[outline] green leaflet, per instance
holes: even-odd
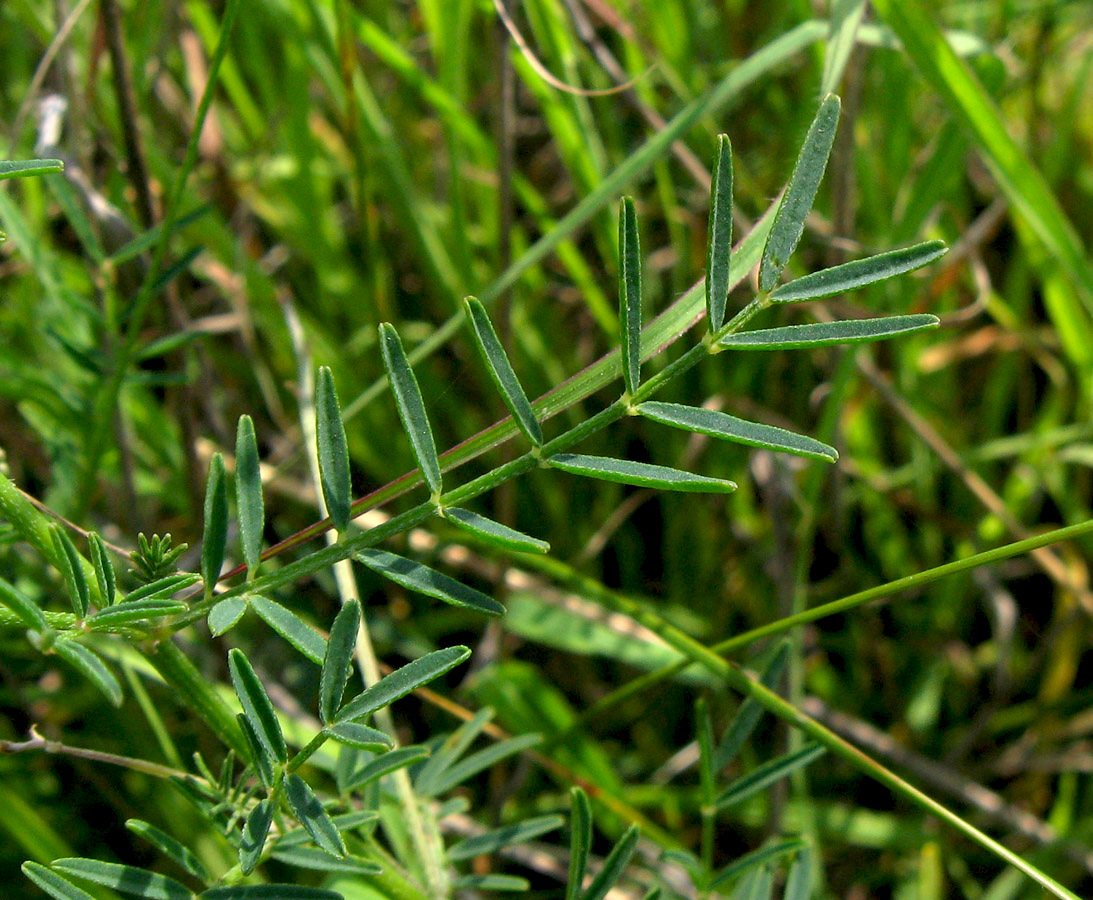
[[[708,327],[711,332],[716,332],[724,322],[730,285],[730,260],[732,245],[733,172],[731,143],[727,135],[718,135],[718,152],[713,174],[709,219],[705,287]]]
[[[489,372],[516,424],[534,446],[540,446],[543,440],[541,427],[533,412],[529,401],[513,369],[510,361],[480,301],[473,297],[464,299],[464,308],[478,347]]]
[[[125,822],[126,828],[146,840],[171,859],[184,870],[199,880],[208,881],[210,877],[205,867],[197,857],[186,847],[174,838],[147,822],[137,819],[130,819]]]
[[[257,803],[248,816],[243,829],[238,853],[240,868],[244,875],[250,874],[258,863],[261,857],[272,820],[273,814],[272,806],[269,799],[262,799]]]
[[[274,765],[275,761],[244,712],[237,715],[237,721],[249,751],[249,757],[253,763],[254,769],[261,783],[267,790],[271,790],[275,784]]]
[[[840,100],[835,94],[828,94],[822,102],[808,132],[778,209],[764,248],[759,271],[759,287],[762,292],[771,291],[796,247],[803,230],[805,218],[811,209],[831,151],[839,118]]]
[[[225,553],[228,528],[228,505],[225,470],[222,455],[215,452],[211,459],[207,481],[204,505],[204,528],[201,551],[201,573],[204,580],[206,599],[210,598],[221,571]]]
[[[640,383],[642,308],[642,294],[640,249],[635,207],[632,197],[624,197],[620,203],[619,226],[619,254],[620,266],[619,289],[619,316],[621,331],[621,355],[624,383],[626,392],[633,395]]]
[[[926,314],[911,315],[805,324],[743,332],[722,338],[717,346],[737,350],[762,350],[799,348],[883,340],[900,335],[935,327],[940,323],[938,317]]]
[[[56,900],[95,900],[88,893],[40,864],[32,861],[23,862],[21,869],[26,877]]]
[[[580,900],[601,900],[620,878],[636,847],[640,832],[636,825],[631,825],[619,840],[603,863],[602,867],[596,875],[586,891],[580,895]]]
[[[73,542],[67,533],[61,526],[55,524],[50,527],[53,542],[60,570],[66,585],[73,610],[77,617],[81,619],[87,616],[90,605],[90,589],[83,568],[83,561]]]
[[[789,872],[783,895],[783,900],[807,900],[812,896],[813,878],[812,853],[809,846],[805,845],[800,850]]]
[[[504,847],[530,840],[563,826],[565,822],[564,817],[557,815],[545,815],[523,821],[517,824],[496,829],[459,842],[448,849],[447,856],[451,861],[459,861],[494,852]]]
[[[486,615],[499,616],[505,613],[504,607],[494,599],[446,575],[414,561],[388,552],[374,549],[367,549],[354,554],[355,558],[364,565],[405,588],[459,607],[467,608]]]
[[[320,720],[324,723],[332,721],[340,705],[345,687],[351,671],[352,657],[357,640],[360,621],[360,605],[355,599],[350,599],[342,607],[332,625],[320,676],[319,703]]]
[[[741,419],[719,411],[668,403],[647,402],[638,405],[637,410],[643,416],[657,422],[688,431],[747,445],[832,462],[838,460],[838,453],[834,448],[812,438],[783,429]]]
[[[95,532],[89,532],[88,537],[91,561],[94,569],[102,607],[107,607],[114,603],[116,596],[116,575],[106,547],[101,537]]]
[[[90,617],[87,621],[87,626],[94,630],[106,630],[128,623],[159,618],[179,613],[187,609],[186,604],[176,600],[154,597],[109,607]]]
[[[487,874],[485,875],[469,875],[456,878],[452,885],[453,889],[459,891],[492,892],[524,892],[529,890],[531,884],[527,879],[517,876],[497,874]]]
[[[323,365],[318,372],[315,398],[318,454],[322,492],[332,522],[339,532],[345,531],[349,524],[351,516],[351,478],[347,443],[337,394],[331,370]]]
[[[321,732],[336,741],[345,745],[371,751],[383,750],[389,748],[393,745],[392,739],[385,733],[373,728],[355,723],[343,723],[325,726]]]
[[[44,633],[49,631],[49,626],[44,613],[41,608],[22,592],[0,576],[0,603],[12,610],[29,627]]]
[[[257,444],[253,423],[249,416],[243,414],[238,421],[236,447],[236,494],[242,552],[247,569],[247,578],[253,578],[256,573],[260,560],[264,526],[264,505]]]
[[[943,241],[934,240],[856,260],[806,275],[775,288],[770,297],[772,302],[782,303],[812,300],[847,292],[921,268],[944,255],[949,250]]]
[[[592,818],[590,804],[586,793],[580,787],[575,787],[570,790],[571,806],[571,829],[569,870],[564,900],[576,900],[582,887],[590,851],[592,836]]]
[[[269,626],[307,658],[321,666],[327,651],[326,641],[316,631],[293,612],[282,605],[262,595],[254,594],[247,597],[249,605]]]
[[[420,778],[415,781],[415,790],[423,796],[437,796],[447,792],[469,778],[488,768],[503,759],[531,748],[542,742],[542,734],[531,733],[522,735],[502,741],[487,747],[443,769],[426,783]]]
[[[766,867],[760,867],[752,870],[736,887],[728,900],[770,900],[773,889],[773,875],[770,869]]]
[[[753,732],[764,711],[762,707],[752,698],[746,698],[723,735],[714,752],[712,768],[716,772],[720,772],[734,760],[743,745]],[[773,657],[762,673],[760,683],[770,690],[775,691],[789,658],[790,645],[789,641],[781,641]]]
[[[346,856],[346,848],[336,827],[311,789],[298,774],[290,774],[285,780],[285,794],[295,815],[321,849],[338,858]]]
[[[715,803],[716,808],[720,810],[736,803],[762,790],[800,768],[806,766],[825,753],[826,748],[818,744],[809,744],[799,750],[776,758],[756,768],[730,784],[718,797]]]
[[[64,171],[64,164],[62,160],[56,159],[36,159],[32,160],[10,160],[0,161],[0,180],[30,176],[58,173]]]
[[[68,639],[60,639],[53,646],[53,652],[81,671],[106,697],[116,707],[121,705],[123,697],[121,686],[114,675],[97,655],[85,646]]]
[[[442,773],[456,762],[466,752],[494,716],[493,708],[486,706],[476,712],[473,717],[459,726],[456,730],[446,737],[440,745],[434,748],[430,758],[418,769],[414,780],[415,790],[423,793],[428,791]]]
[[[352,856],[336,859],[324,851],[307,847],[289,847],[275,850],[272,854],[273,858],[281,862],[301,868],[321,871],[329,873],[341,873],[361,875],[377,875],[382,873],[382,868],[373,862]]]
[[[419,746],[409,746],[386,753],[367,763],[352,774],[342,786],[343,793],[348,793],[364,787],[383,776],[404,767],[412,764],[429,756],[429,751],[427,747]]]
[[[243,596],[233,596],[217,602],[210,610],[207,618],[208,626],[213,637],[221,636],[237,624],[247,610],[247,598]]]
[[[434,440],[426,414],[419,386],[407,359],[400,338],[392,325],[383,322],[379,327],[380,342],[384,364],[396,403],[399,415],[410,441],[413,452],[431,494],[440,495],[442,488],[441,473]]]
[[[287,746],[273,707],[265,690],[244,653],[236,647],[229,651],[229,668],[233,686],[242,706],[244,714],[272,765],[278,762],[283,763],[287,760]]]
[[[153,581],[127,594],[118,605],[122,605],[146,599],[168,597],[181,590],[194,584],[201,579],[198,575],[191,573],[176,573]]]
[[[698,475],[663,466],[604,457],[573,454],[557,454],[546,460],[549,466],[574,474],[620,483],[660,489],[693,492],[727,493],[736,489],[737,485],[730,481]]]
[[[548,552],[550,547],[549,543],[532,537],[493,520],[468,510],[453,507],[443,509],[443,516],[456,524],[486,541],[506,549],[523,552],[544,553]]]
[[[773,843],[741,856],[717,872],[708,886],[708,890],[715,892],[733,878],[747,871],[777,858],[794,852],[807,850],[807,845],[799,837]]]
[[[324,889],[281,884],[264,884],[262,885],[237,885],[215,888],[205,891],[198,895],[199,900],[344,900],[342,895],[334,891]]]
[[[57,859],[50,864],[52,869],[148,900],[192,900],[193,892],[183,884],[169,877],[130,866],[83,858]]]
[[[464,646],[455,646],[431,652],[401,667],[366,689],[340,708],[334,724],[354,721],[365,717],[399,699],[450,670],[470,656],[471,650]]]

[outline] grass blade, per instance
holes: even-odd
[[[716,891],[733,878],[748,870],[761,865],[779,857],[798,851],[802,854],[807,852],[807,846],[801,838],[793,838],[765,846],[739,857],[718,872],[708,886],[709,891]]]
[[[19,617],[29,627],[43,633],[49,631],[49,626],[44,613],[37,604],[4,578],[0,577],[0,604],[7,607]]]
[[[242,837],[238,853],[240,868],[244,875],[250,874],[257,865],[261,857],[269,831],[273,816],[272,806],[269,799],[262,799],[255,806],[247,817],[242,833]]]
[[[83,858],[63,858],[51,863],[51,869],[148,900],[192,900],[193,892],[183,884],[172,878],[131,866]]]
[[[315,396],[318,453],[321,487],[329,515],[336,529],[341,533],[348,527],[351,517],[351,477],[347,443],[337,394],[332,374],[328,366],[319,367]]]
[[[800,348],[853,343],[860,343],[882,340],[939,326],[939,319],[933,315],[916,314],[912,315],[806,324],[743,332],[725,337],[718,342],[718,346],[738,350],[763,350]]]
[[[921,268],[944,255],[948,249],[944,242],[935,240],[853,261],[801,277],[775,288],[771,296],[772,302],[781,303],[818,299],[854,290],[864,286]]]
[[[90,589],[83,567],[83,561],[67,532],[60,526],[54,524],[51,528],[53,541],[60,570],[68,590],[69,598],[77,618],[82,619],[87,616],[90,604]]]
[[[411,443],[412,449],[426,484],[433,495],[439,495],[442,489],[440,468],[433,436],[426,414],[420,388],[408,361],[400,339],[394,328],[389,323],[383,323],[378,327],[384,364],[395,398],[399,415]]]
[[[130,831],[146,840],[167,856],[185,871],[202,881],[209,881],[210,877],[206,869],[199,859],[184,845],[166,833],[146,822],[138,819],[130,819],[125,822],[125,827]]]
[[[106,696],[113,706],[120,707],[123,697],[121,686],[114,675],[94,652],[80,644],[70,640],[58,640],[52,648],[55,653],[79,670]]]
[[[421,746],[411,746],[391,751],[367,763],[351,775],[342,786],[343,794],[361,789],[376,780],[392,772],[426,758],[430,755],[428,748]]]
[[[455,646],[431,652],[401,667],[363,691],[340,708],[334,724],[350,722],[363,718],[399,699],[450,670],[470,656],[471,650],[464,646]]]
[[[248,597],[249,604],[268,625],[301,653],[317,665],[322,665],[327,651],[327,643],[315,630],[294,613],[282,605],[266,597],[255,594]]]
[[[320,802],[306,782],[298,774],[290,774],[285,781],[285,794],[294,813],[319,847],[337,859],[346,856],[346,849],[339,832]]]
[[[232,683],[248,723],[255,733],[271,764],[284,763],[287,759],[287,746],[273,707],[265,690],[244,653],[239,648],[233,648],[229,653],[229,666]]]
[[[501,604],[489,596],[420,563],[388,552],[374,549],[367,549],[354,554],[354,558],[367,567],[407,589],[453,605],[491,616],[502,616],[506,610]]]
[[[609,890],[617,882],[630,859],[636,847],[640,832],[636,825],[631,825],[620,839],[606,859],[586,891],[581,895],[580,900],[602,900]]]
[[[323,728],[323,733],[332,739],[347,746],[373,751],[389,749],[393,744],[392,739],[382,731],[354,723],[344,723],[335,725],[330,725]]]
[[[643,416],[657,422],[691,432],[755,447],[788,453],[829,462],[836,462],[839,454],[835,449],[815,439],[776,427],[748,421],[719,411],[668,403],[646,402],[638,405],[637,410]]]
[[[840,111],[840,100],[835,94],[828,94],[823,100],[808,132],[778,209],[763,251],[759,273],[759,291],[768,292],[776,285],[778,278],[791,256],[802,234],[805,219],[811,209],[832,148]]]
[[[218,637],[230,630],[242,617],[247,610],[247,597],[235,596],[224,599],[218,602],[210,609],[207,620],[208,626],[213,637]]]
[[[99,591],[101,607],[107,607],[114,603],[116,596],[116,575],[106,547],[101,537],[95,532],[89,532],[88,539],[91,559]]]
[[[508,846],[530,840],[560,828],[565,824],[564,817],[557,815],[545,815],[523,821],[517,824],[493,830],[462,841],[449,848],[447,855],[451,861],[460,861],[491,853]]]
[[[631,197],[624,197],[620,203],[619,226],[619,256],[620,262],[619,285],[619,316],[621,331],[621,353],[623,377],[626,392],[633,395],[640,383],[642,311],[642,292],[640,246],[634,201]]]
[[[243,558],[247,568],[248,580],[255,576],[260,560],[264,526],[264,506],[257,445],[253,423],[249,415],[242,415],[238,421],[236,447],[236,498]]]
[[[464,529],[488,542],[510,550],[535,553],[547,553],[550,548],[549,543],[532,537],[515,530],[503,524],[468,510],[454,507],[444,508],[443,516]]]
[[[516,424],[534,446],[541,446],[543,439],[540,424],[536,418],[526,395],[481,302],[475,298],[469,297],[464,300],[464,308],[478,347],[489,372]]]
[[[205,592],[205,599],[211,598],[214,587],[219,577],[225,554],[228,529],[228,505],[225,470],[222,455],[218,452],[211,457],[204,503],[204,527],[201,551],[201,573],[204,580]]]
[[[360,624],[360,606],[356,599],[349,599],[342,607],[332,625],[321,669],[319,703],[320,720],[325,724],[331,722],[340,706],[346,684],[350,674],[353,654]]]
[[[731,481],[698,475],[663,466],[604,457],[573,454],[557,454],[549,458],[547,465],[570,473],[624,484],[668,490],[695,492],[728,493],[736,489],[737,485]]]
[[[23,863],[21,869],[24,875],[36,885],[56,900],[95,900],[89,894],[39,863],[29,861]]]
[[[0,180],[56,173],[62,172],[64,168],[63,160],[56,159],[35,159],[33,160],[12,160],[0,161]]]
[[[586,793],[580,787],[575,787],[570,790],[571,804],[571,831],[569,868],[565,894],[565,900],[576,900],[582,888],[592,841],[592,818],[590,804]]]
[[[826,748],[818,744],[809,744],[801,749],[774,759],[760,766],[733,782],[719,795],[715,803],[717,809],[724,809],[762,790],[815,760],[826,752]]]
[[[731,144],[727,135],[718,135],[718,153],[713,175],[709,219],[705,287],[708,326],[711,333],[720,329],[724,321],[731,282],[730,275],[730,263],[732,240],[733,173]]]

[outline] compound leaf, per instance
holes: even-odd
[[[389,552],[375,549],[367,549],[354,554],[355,558],[364,565],[405,588],[459,607],[470,609],[489,616],[499,616],[504,614],[505,608],[491,597],[425,565]]]
[[[604,457],[574,454],[557,454],[546,460],[549,466],[574,474],[620,483],[659,489],[692,492],[728,493],[736,489],[737,485],[731,481],[698,475],[663,466]]]

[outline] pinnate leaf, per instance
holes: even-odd
[[[486,313],[484,306],[476,298],[468,297],[464,302],[466,314],[480,352],[489,372],[516,424],[533,445],[540,446],[543,439],[540,425],[507,355]]]
[[[823,100],[807,134],[769,233],[760,262],[759,287],[762,292],[771,291],[796,247],[803,230],[805,219],[811,209],[831,151],[839,118],[840,102],[836,95],[828,94]]]
[[[471,533],[488,542],[507,549],[523,552],[544,553],[549,551],[549,543],[532,537],[493,520],[468,510],[454,507],[444,508],[444,517]]]
[[[64,639],[56,642],[53,646],[53,652],[81,671],[107,698],[115,706],[120,706],[123,698],[122,689],[117,679],[96,654],[83,645],[71,640]]]
[[[331,628],[322,665],[319,702],[320,718],[324,724],[332,721],[341,702],[346,683],[350,675],[353,653],[356,643],[360,621],[360,605],[355,599],[350,599],[342,606]]]
[[[83,858],[64,858],[51,862],[51,868],[62,873],[80,878],[132,895],[149,900],[192,900],[193,892],[183,884],[172,878],[131,866]]]
[[[321,485],[325,502],[332,522],[340,533],[349,526],[351,510],[351,478],[347,443],[337,394],[331,370],[324,366],[319,369],[315,396],[318,453]]]
[[[228,505],[225,470],[222,455],[216,452],[211,458],[204,503],[204,528],[201,551],[201,572],[205,585],[205,597],[209,598],[219,577],[225,554],[228,529]]]
[[[282,605],[266,597],[255,594],[248,597],[249,604],[264,621],[295,648],[314,663],[322,665],[327,649],[326,642],[318,632],[306,623],[296,614]]]
[[[401,667],[364,690],[340,709],[336,718],[336,724],[354,721],[365,717],[397,700],[440,676],[468,658],[471,652],[469,648],[457,645],[431,652]]]
[[[236,499],[243,558],[248,571],[248,577],[253,577],[259,565],[263,540],[264,520],[264,504],[257,441],[252,420],[248,415],[242,415],[238,421],[236,447]]]
[[[410,440],[412,449],[426,484],[433,495],[442,493],[441,472],[433,435],[425,411],[424,404],[418,383],[409,363],[397,332],[389,323],[382,323],[379,327],[380,343],[384,364],[403,426]]]
[[[619,289],[619,315],[621,330],[621,355],[625,390],[632,395],[640,384],[640,349],[642,318],[642,294],[640,249],[635,206],[632,198],[625,197],[621,201],[619,219],[619,250],[620,266]]]
[[[719,346],[737,350],[760,350],[787,349],[858,343],[882,340],[935,327],[940,323],[936,316],[925,314],[910,315],[805,324],[749,331],[727,336],[718,341]]]
[[[854,290],[867,285],[915,270],[932,262],[946,253],[948,249],[943,241],[935,240],[853,261],[806,275],[779,286],[772,292],[770,300],[777,303],[803,301],[828,297]]]
[[[319,847],[339,859],[345,856],[346,850],[339,832],[320,802],[307,783],[298,774],[292,774],[285,779],[285,794],[294,813]]]
[[[747,445],[832,462],[838,460],[838,452],[833,448],[817,440],[783,429],[738,418],[719,411],[668,403],[647,402],[638,405],[637,410],[643,416],[657,422],[688,431]]]
[[[717,331],[724,322],[730,283],[730,261],[732,242],[733,169],[731,144],[727,135],[718,135],[718,154],[713,174],[709,220],[705,286],[708,327],[711,332]]]
[[[574,454],[556,454],[548,459],[548,465],[570,473],[614,482],[659,489],[692,492],[728,493],[736,489],[737,485],[731,481],[698,475],[663,466],[604,457]]]
[[[242,706],[244,715],[266,753],[271,764],[278,762],[284,763],[287,759],[287,747],[272,704],[265,690],[244,653],[239,648],[233,648],[229,653],[229,668],[233,686]]]
[[[425,565],[389,552],[375,549],[367,549],[354,554],[355,558],[364,565],[409,590],[437,599],[455,606],[466,608],[490,616],[504,615],[505,608],[491,597]]]

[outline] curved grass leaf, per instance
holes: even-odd
[[[718,153],[713,175],[709,219],[705,285],[707,316],[709,331],[716,332],[724,322],[730,283],[730,260],[732,245],[733,172],[731,143],[727,135],[718,135]]]
[[[918,269],[938,259],[948,251],[946,244],[939,239],[849,262],[806,275],[775,288],[770,298],[775,304],[819,299],[847,292]]]
[[[248,816],[242,832],[242,836],[238,854],[240,868],[244,875],[250,874],[257,865],[261,857],[269,831],[273,816],[273,809],[269,799],[263,799],[257,803]]]
[[[832,462],[838,460],[838,452],[833,448],[812,438],[783,429],[741,419],[719,411],[668,403],[646,402],[636,408],[641,415],[654,421],[684,430],[746,445]]]
[[[90,589],[83,568],[83,561],[73,542],[65,530],[57,525],[51,525],[50,529],[59,567],[67,588],[72,608],[78,618],[82,619],[87,616],[90,604]]]
[[[271,764],[287,761],[287,746],[273,707],[265,690],[244,653],[239,648],[233,648],[229,653],[229,668],[233,686],[242,706],[244,714],[264,750]]]
[[[116,600],[116,575],[106,547],[101,537],[95,532],[89,532],[88,539],[91,559],[95,574],[100,597],[100,608],[110,606]]]
[[[209,889],[198,895],[199,900],[344,900],[343,895],[331,890],[282,884],[263,884],[261,885],[236,885]]]
[[[273,788],[275,779],[273,766],[275,762],[270,752],[265,746],[245,714],[239,713],[236,718],[250,753],[248,753],[253,763],[254,769],[262,785],[268,790]]]
[[[342,788],[343,792],[347,793],[364,787],[383,776],[406,766],[411,765],[429,756],[429,748],[422,746],[412,746],[394,750],[379,757],[367,763],[347,778]]]
[[[21,869],[24,875],[36,885],[56,900],[95,900],[88,893],[37,862],[28,861],[23,863]]]
[[[333,719],[341,702],[345,687],[351,671],[352,657],[357,640],[360,623],[360,605],[354,598],[344,604],[336,617],[331,629],[322,666],[320,681],[319,708],[321,722],[328,723]]]
[[[49,631],[49,626],[43,610],[32,600],[12,584],[0,576],[0,604],[6,606],[20,618],[26,625],[43,633]]]
[[[204,527],[201,551],[201,572],[205,585],[205,598],[210,598],[221,571],[224,559],[228,529],[228,505],[225,470],[222,455],[215,452],[211,459],[207,481],[204,505]]]
[[[81,671],[106,697],[116,707],[121,705],[123,697],[121,686],[113,674],[96,654],[82,645],[71,640],[58,640],[53,646],[53,652]]]
[[[424,787],[415,782],[415,789],[424,796],[437,796],[445,793],[468,779],[492,766],[501,760],[531,748],[542,742],[542,734],[530,733],[504,740],[468,756],[457,763],[443,770]]]
[[[798,854],[789,872],[783,895],[783,900],[809,900],[812,894],[813,879],[812,853],[809,846],[805,845]]]
[[[534,538],[500,523],[465,509],[450,507],[443,510],[444,517],[489,543],[508,549],[522,552],[545,553],[549,551],[550,546],[548,542]]]
[[[807,851],[807,846],[801,838],[793,838],[768,845],[746,854],[738,858],[717,872],[708,886],[708,890],[715,892],[733,878],[749,870],[762,865],[782,856],[799,851]]]
[[[734,760],[743,745],[753,732],[764,711],[754,699],[749,697],[744,700],[733,719],[727,728],[713,755],[713,768],[715,772],[720,772]],[[790,646],[789,641],[782,641],[771,660],[762,673],[759,683],[774,692],[789,660]]]
[[[759,273],[759,287],[762,292],[771,291],[796,247],[802,233],[805,219],[811,209],[831,151],[839,118],[840,100],[835,94],[828,94],[823,100],[807,134],[774,220],[762,254]]]
[[[317,439],[321,486],[325,503],[332,522],[339,532],[345,531],[349,524],[351,516],[351,478],[347,443],[337,394],[331,370],[324,366],[319,369],[316,387],[316,413]]]
[[[367,549],[354,554],[355,558],[364,565],[407,589],[459,607],[467,608],[486,615],[497,616],[504,615],[505,609],[501,604],[487,595],[435,570],[409,559],[384,551],[373,549]]]
[[[825,753],[827,748],[817,744],[809,744],[797,751],[781,756],[762,765],[733,782],[720,794],[715,802],[715,807],[719,810],[724,809],[762,790],[800,768],[806,766]]]
[[[244,415],[238,420],[236,446],[236,495],[242,553],[247,569],[248,578],[252,578],[257,570],[260,560],[264,526],[264,505],[257,443],[252,420],[248,415]]]
[[[737,485],[731,481],[698,475],[663,466],[604,457],[574,454],[557,454],[546,460],[549,466],[574,474],[620,483],[666,490],[694,492],[728,493],[736,489]]]
[[[221,636],[237,624],[247,610],[247,598],[242,596],[228,597],[218,602],[210,609],[207,620],[210,631],[213,637]]]
[[[743,332],[725,337],[718,342],[718,346],[739,350],[758,350],[787,349],[877,341],[934,327],[940,323],[938,318],[927,313],[879,318],[848,320],[797,325]]]
[[[587,890],[580,895],[580,900],[601,900],[620,878],[636,847],[640,832],[636,825],[631,825],[617,843],[590,884]]]
[[[432,494],[439,495],[442,489],[440,468],[433,436],[426,414],[420,388],[407,359],[400,339],[395,329],[389,323],[382,323],[379,327],[380,343],[384,364],[403,426],[410,440],[412,449],[426,484]]]
[[[529,890],[531,884],[527,879],[517,876],[498,874],[487,874],[483,875],[469,875],[456,878],[452,885],[453,890],[481,892],[493,891],[498,892],[523,892]]]
[[[58,173],[64,171],[64,164],[62,160],[56,159],[35,159],[31,160],[10,160],[0,161],[0,180],[30,176]]]
[[[590,804],[586,793],[580,787],[575,787],[570,790],[571,804],[571,830],[569,870],[565,893],[565,900],[576,900],[582,888],[592,841],[592,817]]]
[[[483,357],[492,380],[497,387],[516,424],[534,446],[540,446],[543,440],[541,427],[533,412],[529,401],[513,369],[510,361],[480,301],[473,297],[469,297],[464,300],[465,311],[480,352]]]
[[[150,598],[106,608],[87,619],[87,625],[92,629],[109,629],[121,625],[139,621],[160,618],[185,611],[188,607],[183,602],[166,598]]]
[[[642,310],[642,293],[640,248],[634,200],[630,197],[623,197],[620,205],[619,224],[619,253],[620,265],[619,288],[619,316],[621,331],[621,356],[625,389],[631,395],[637,390],[640,382]]]
[[[302,654],[318,665],[322,665],[327,651],[327,645],[322,636],[293,612],[275,601],[261,595],[253,594],[248,597],[249,604],[264,621]]]
[[[147,822],[137,819],[130,819],[125,822],[125,827],[130,831],[143,838],[154,846],[189,874],[202,881],[208,881],[210,877],[205,867],[197,857],[179,841]]]
[[[354,723],[342,723],[323,727],[323,733],[338,742],[351,747],[373,751],[389,749],[393,744],[391,737],[379,730],[366,726]]]
[[[278,861],[300,868],[321,871],[329,873],[339,873],[361,875],[382,875],[382,867],[370,861],[352,856],[336,859],[324,851],[306,847],[287,847],[289,848],[275,850],[271,856]]]
[[[295,815],[319,847],[334,857],[341,858],[346,855],[346,848],[336,827],[307,783],[298,774],[291,774],[285,780],[285,794]]]
[[[172,878],[131,866],[83,858],[66,858],[53,861],[50,866],[54,870],[148,900],[192,900],[193,892],[183,884]]]
[[[142,586],[126,595],[120,604],[126,604],[146,599],[168,597],[187,587],[192,585],[201,580],[201,577],[193,573],[182,572],[166,576]]]
[[[545,815],[523,821],[517,824],[492,830],[465,840],[449,848],[447,852],[448,858],[453,861],[459,861],[494,852],[504,847],[527,841],[560,828],[565,824],[564,817],[557,815]]]
[[[434,651],[406,664],[367,688],[347,703],[339,710],[334,724],[339,724],[363,718],[399,699],[450,670],[470,656],[471,650],[464,646],[455,646]]]

